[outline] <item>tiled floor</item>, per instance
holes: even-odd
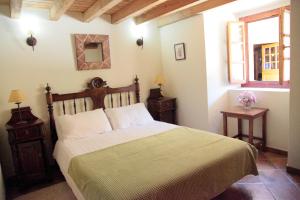
[[[284,156],[268,152],[260,153],[257,162],[259,172],[259,176],[248,176],[235,183],[223,193],[212,200],[300,200],[300,176],[288,174],[285,170],[287,160],[286,156]],[[8,199],[13,199],[19,196],[18,200],[40,200],[42,196],[47,196],[47,200],[57,199],[58,200],[74,200],[75,198],[70,189],[66,184],[61,174],[59,173],[54,177],[54,181],[52,184],[60,182],[62,183],[47,188],[48,184],[41,185],[30,189],[24,197],[19,195],[23,195],[15,189],[9,191]],[[37,192],[30,193],[30,192],[35,191]],[[45,188],[42,190],[38,189]]]
[[[23,190],[19,190],[18,187],[10,185],[6,185],[6,200],[11,200],[23,195],[35,192],[40,190],[44,188],[50,187],[59,183],[61,183],[65,181],[65,179],[64,177],[57,167],[57,168],[51,170],[53,171],[52,176],[52,181],[50,182],[45,181],[45,182],[35,185]],[[41,199],[39,200],[43,200],[45,199]],[[56,199],[54,200],[58,200],[60,199]],[[49,200],[51,199],[46,199]],[[65,200],[64,198],[63,200]]]
[[[259,172],[259,176],[248,176],[239,181],[234,184],[223,193],[213,200],[300,200],[300,176],[292,175],[287,173],[285,168],[286,166],[287,160],[286,156],[284,156],[268,152],[260,153],[257,161],[257,165]]]

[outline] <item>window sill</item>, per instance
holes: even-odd
[[[290,85],[289,87],[289,81],[284,81],[282,85],[280,85],[278,81],[249,81],[249,82],[242,84],[241,83],[241,87],[250,88],[248,87],[253,88],[282,88],[289,89]]]
[[[229,90],[236,91],[246,91],[244,90],[251,91],[256,91],[271,92],[290,92],[290,89],[288,88],[265,88],[249,87],[240,87],[236,88],[233,88]]]

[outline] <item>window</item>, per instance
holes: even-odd
[[[276,87],[289,88],[290,71],[290,12],[289,6],[277,9],[241,18],[240,18],[239,22],[229,22],[227,28],[227,41],[228,63],[228,75],[230,83],[241,83],[243,87]]]

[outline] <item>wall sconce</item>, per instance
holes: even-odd
[[[34,47],[35,47],[37,43],[37,39],[32,35],[37,35],[40,33],[39,18],[38,16],[28,13],[22,13],[19,20],[18,21],[20,28],[21,32],[24,34],[24,38],[26,38],[26,44],[32,48],[34,52]]]
[[[136,42],[136,43],[139,47],[143,48],[144,43],[143,38],[142,36],[141,38],[139,38]]]
[[[32,36],[32,32],[30,35],[31,36],[27,38],[26,41],[27,45],[31,46],[34,52],[34,46],[35,46],[37,42],[36,38]]]

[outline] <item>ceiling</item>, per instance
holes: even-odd
[[[153,19],[162,18],[165,24],[171,23],[197,14],[202,11],[235,1],[236,0],[0,0],[0,4],[5,4],[10,6],[11,18],[18,18],[23,8],[49,9],[49,16],[50,20],[58,20],[65,14],[75,13],[80,21],[87,22],[91,21],[97,17],[104,15],[109,15],[112,24],[118,23],[128,18],[133,17],[138,25]]]

